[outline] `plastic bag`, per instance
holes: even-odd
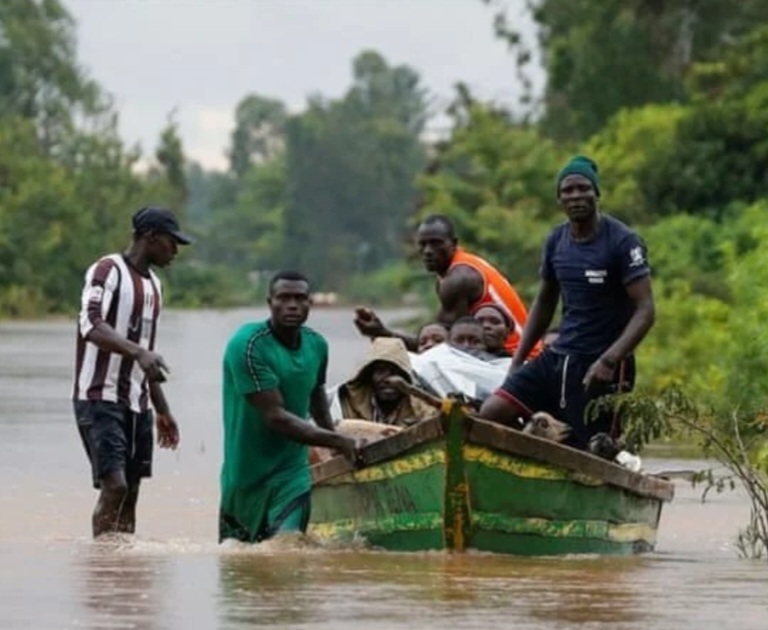
[[[453,394],[461,394],[475,400],[484,400],[500,387],[504,380],[511,362],[511,358],[499,358],[488,361],[474,356],[443,343],[436,346],[420,354],[409,354],[413,369],[420,382],[437,395],[443,397]]]

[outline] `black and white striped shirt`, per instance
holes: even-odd
[[[144,276],[130,266],[122,254],[112,254],[97,261],[86,272],[78,324],[74,393],[74,400],[101,400],[122,403],[135,412],[147,411],[149,404],[147,383],[144,373],[135,361],[116,353],[103,350],[86,339],[88,335],[101,320],[110,326],[120,335],[146,349],[154,350],[158,316],[162,305],[162,290],[159,278],[150,270],[148,276]]]

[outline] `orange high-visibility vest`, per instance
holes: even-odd
[[[483,292],[479,300],[470,305],[470,313],[474,314],[483,306],[493,304],[502,309],[507,313],[513,325],[505,342],[505,348],[512,356],[521,341],[521,334],[527,320],[527,310],[520,297],[510,283],[498,270],[485,260],[475,255],[469,253],[459,247],[455,252],[447,273],[456,266],[464,265],[470,267],[479,273],[483,279]],[[541,342],[538,342],[527,357],[532,358],[538,355],[541,350]]]

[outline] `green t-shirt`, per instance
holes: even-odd
[[[322,336],[308,327],[302,327],[299,348],[291,349],[278,340],[267,321],[245,324],[231,338],[225,350],[223,370],[224,457],[221,473],[222,511],[231,515],[250,531],[257,529],[266,511],[272,512],[275,500],[288,501],[311,488],[307,446],[287,438],[271,430],[265,422],[260,411],[246,399],[247,394],[277,389],[281,392],[286,411],[308,420],[311,394],[318,385],[324,385],[328,358],[328,344]]]

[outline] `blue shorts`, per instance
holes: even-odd
[[[580,448],[586,448],[590,438],[598,432],[616,433],[614,425],[614,415],[611,411],[602,413],[596,418],[585,421],[585,411],[589,403],[598,397],[622,391],[631,391],[635,381],[635,366],[634,357],[624,358],[623,366],[616,369],[613,382],[598,391],[586,392],[582,383],[586,373],[598,356],[570,355],[559,353],[547,347],[538,357],[525,364],[505,380],[500,389],[494,393],[519,405],[531,413],[544,411],[571,426],[572,434],[566,444]]]
[[[105,401],[74,401],[74,407],[78,430],[91,466],[93,484],[96,489],[100,488],[100,480],[109,474],[122,470],[129,485],[137,485],[141,478],[151,477],[152,472],[153,438],[153,415],[151,411],[140,413],[133,412],[123,404]]]

